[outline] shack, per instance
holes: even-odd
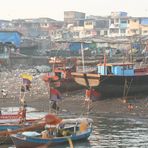
[[[16,31],[0,31],[0,59],[8,59],[10,57],[11,53],[19,52],[18,50],[20,46],[21,38],[22,34],[20,32]]]

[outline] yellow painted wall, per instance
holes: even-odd
[[[128,20],[130,21],[129,22],[127,31],[127,35],[131,36],[137,33],[139,33],[140,29],[140,27],[139,20],[135,18],[136,19],[133,18]],[[133,30],[137,30],[139,31],[135,33],[134,31],[133,33]]]

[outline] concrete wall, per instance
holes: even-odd
[[[7,60],[7,63],[9,63],[9,66],[19,65],[19,64],[31,66],[34,65],[48,65],[48,58],[46,57],[20,57],[22,58],[18,57],[12,57],[14,58],[9,58],[11,59]]]
[[[129,24],[128,31],[128,35],[131,36],[137,34],[141,33],[140,32],[140,23],[138,18],[132,18],[130,19],[129,20]]]

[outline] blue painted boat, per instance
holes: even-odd
[[[38,121],[45,116],[44,114],[35,112],[36,113],[29,113],[27,116],[27,118],[24,122],[20,123],[20,117],[19,119],[18,114],[1,114],[0,117],[0,143],[12,143],[12,141],[8,134],[8,129],[12,131],[16,131],[20,129],[30,127],[30,126]],[[42,130],[43,128],[44,127],[40,127],[40,129],[38,126],[38,130]]]
[[[42,131],[41,133],[35,132],[27,132],[14,134],[10,135],[11,138],[13,142],[16,147],[17,148],[29,148],[43,146],[47,146],[56,145],[64,143],[69,143],[69,140],[74,141],[87,140],[90,135],[92,132],[92,122],[90,123],[89,121],[88,123],[81,121],[83,122],[79,122],[81,123],[76,122],[75,126],[68,127],[66,128],[62,128],[56,127],[52,133],[50,129],[48,129],[48,138],[44,137]],[[62,129],[62,133],[61,131]],[[85,126],[86,125],[88,126]],[[66,134],[63,134],[64,133]]]
[[[4,131],[8,129],[15,130],[22,127],[21,123],[20,125],[18,124],[0,124],[0,131]]]

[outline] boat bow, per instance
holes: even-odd
[[[98,74],[82,73],[73,72],[72,75],[74,78],[75,82],[81,85],[88,87],[88,86],[91,87],[98,86],[100,83],[100,75]]]

